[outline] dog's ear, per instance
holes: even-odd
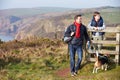
[[[93,53],[93,56],[96,57],[97,57],[96,53]]]
[[[110,57],[110,54],[104,54],[104,56]]]
[[[99,53],[100,52],[96,51],[96,55],[98,58],[99,54]]]

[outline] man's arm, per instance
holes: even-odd
[[[89,23],[88,26],[89,29],[96,30],[104,30],[106,27],[104,22],[102,27],[97,27],[91,26],[91,23]]]
[[[64,36],[69,37],[70,37],[71,29],[70,31],[70,26],[68,26],[65,30]]]
[[[88,45],[88,49],[89,49],[91,42],[90,38],[87,32],[87,28],[85,26],[85,31],[84,31],[86,42],[87,47]]]
[[[106,27],[104,22],[102,27],[97,27],[98,30],[104,30]]]
[[[86,41],[90,41],[89,35],[88,35],[86,27],[85,26],[85,31],[84,32]]]
[[[93,30],[97,27],[91,26],[91,21],[88,25],[88,28]]]

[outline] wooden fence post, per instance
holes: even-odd
[[[112,33],[116,33],[116,40],[112,41],[114,40],[103,40],[98,42],[93,40],[92,42],[95,43],[110,44],[116,45],[116,50],[112,51],[114,50],[110,51],[112,50],[102,50],[99,52],[103,54],[108,53],[112,55],[115,55],[114,59],[113,59],[115,63],[116,61],[116,65],[119,65],[120,63],[120,26],[119,26],[115,28],[113,27],[106,27],[106,29],[101,31],[101,32]],[[89,55],[88,60],[90,61],[94,61],[95,59],[90,57]],[[96,32],[94,30],[90,30],[90,29],[87,31],[94,32]],[[94,52],[89,52],[90,54]]]
[[[119,44],[117,45],[116,46],[116,50],[118,53],[119,54],[115,55],[115,59],[117,63],[118,66],[120,64],[120,32],[119,32],[117,33],[116,34],[116,40]],[[119,30],[120,30],[118,26],[117,28]]]

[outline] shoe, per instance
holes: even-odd
[[[75,76],[73,72],[72,71],[71,76]]]
[[[77,74],[77,72],[74,72],[75,77]]]

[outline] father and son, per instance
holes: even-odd
[[[83,41],[85,38],[86,43],[89,44],[91,43],[91,41],[87,32],[87,28],[86,30],[87,27],[83,24],[82,23],[82,15],[76,15],[74,18],[74,22],[69,26],[66,28],[64,35],[64,41],[68,43],[69,52],[70,56],[70,66],[71,76],[73,76],[77,75],[77,73],[81,66],[82,57],[83,53],[82,46],[83,48]],[[105,29],[105,25],[103,19],[100,14],[100,13],[96,11],[96,12],[93,13],[93,15],[92,19],[88,25],[88,28],[96,31],[97,32],[92,32],[92,37],[94,40],[94,37],[98,36],[100,37],[99,40],[103,40],[103,37],[105,33],[103,32],[98,32],[101,30]],[[76,64],[75,61],[75,54],[77,53],[78,58]]]

